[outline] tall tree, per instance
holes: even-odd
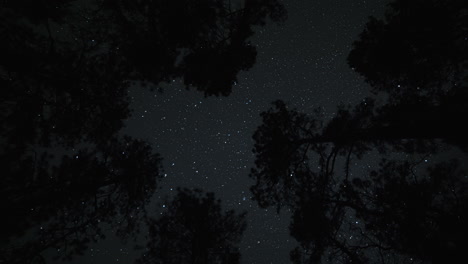
[[[176,1],[154,0],[95,0],[13,1],[7,0],[0,3],[0,84],[2,88],[0,104],[0,159],[6,164],[1,175],[0,197],[2,209],[10,211],[5,217],[7,225],[2,226],[0,238],[2,261],[13,263],[26,263],[38,260],[45,249],[69,245],[65,255],[70,257],[81,252],[89,241],[99,237],[99,222],[111,221],[113,215],[121,215],[123,219],[119,228],[137,228],[137,207],[140,213],[144,212],[144,206],[155,189],[160,175],[160,159],[146,143],[119,135],[124,120],[130,116],[128,90],[133,83],[153,86],[181,77],[188,88],[194,87],[207,95],[229,95],[238,72],[251,68],[255,61],[256,49],[248,40],[253,34],[252,26],[261,26],[269,19],[280,23],[285,17],[284,8],[278,0],[247,0],[236,6],[225,0]]]
[[[384,19],[371,18],[347,59],[350,66],[365,77],[376,94],[385,101],[367,98],[354,107],[339,106],[335,117],[327,121],[317,112],[313,115],[307,115],[290,108],[282,101],[275,102],[273,107],[262,114],[263,123],[254,134],[256,166],[249,175],[257,182],[251,189],[260,206],[289,207],[294,213],[289,231],[302,245],[290,253],[294,263],[322,263],[327,255],[332,262],[350,263],[374,261],[401,263],[415,261],[427,261],[440,262],[455,259],[463,254],[462,249],[466,244],[455,230],[463,231],[467,198],[465,190],[457,187],[466,185],[465,169],[448,160],[429,168],[413,158],[436,154],[443,150],[440,146],[461,148],[465,152],[457,158],[466,159],[467,131],[460,117],[468,113],[465,102],[468,97],[468,52],[466,44],[468,6],[466,1],[450,0],[418,1],[397,1],[391,3]],[[352,165],[371,152],[387,156],[376,170],[356,176]],[[407,160],[398,161],[403,155]]]
[[[145,208],[157,187],[158,179],[162,178],[159,155],[153,153],[151,147],[145,142],[125,137],[122,141],[110,140],[108,144],[99,149],[91,148],[77,149],[73,155],[64,155],[60,158],[53,158],[46,152],[37,154],[36,160],[28,160],[16,161],[12,159],[5,160],[12,166],[18,168],[3,174],[1,192],[6,199],[1,199],[0,205],[3,211],[7,212],[3,218],[0,260],[6,263],[31,263],[38,259],[42,259],[44,251],[57,248],[57,258],[68,259],[85,251],[89,242],[98,240],[104,235],[101,230],[101,223],[107,223],[114,226],[114,231],[123,238],[138,233],[139,227],[147,216]]]
[[[246,226],[245,213],[236,214],[233,210],[222,212],[220,201],[215,199],[213,193],[204,194],[199,190],[192,191],[187,189],[181,189],[172,201],[166,204],[160,218],[150,220],[149,240],[146,251],[137,263],[240,263],[240,254],[238,246]]]

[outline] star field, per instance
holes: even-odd
[[[284,1],[288,12],[288,18],[283,25],[270,24],[257,30],[251,41],[258,51],[257,62],[250,71],[241,73],[231,95],[227,97],[205,97],[200,93],[185,90],[181,80],[177,79],[158,87],[159,93],[131,88],[130,93],[133,112],[123,132],[137,138],[148,140],[163,157],[164,177],[160,184],[161,188],[153,197],[154,211],[167,209],[163,197],[175,193],[176,187],[200,188],[206,191],[212,191],[222,201],[223,209],[234,209],[239,212],[247,210],[247,226],[241,245],[242,263],[255,264],[274,264],[289,263],[289,252],[298,244],[289,234],[290,212],[284,210],[279,214],[272,208],[262,210],[252,198],[249,188],[254,182],[248,176],[254,160],[252,135],[261,121],[259,114],[268,108],[273,100],[281,99],[304,112],[310,112],[317,107],[323,107],[327,116],[332,117],[339,102],[353,104],[365,97],[369,90],[363,79],[353,72],[346,63],[346,57],[369,15],[379,16],[383,12],[386,1],[347,1],[343,0],[319,1]],[[131,245],[116,245],[110,233],[107,239],[91,247],[88,254],[71,262],[74,263],[128,263],[139,256],[140,251],[130,250]],[[361,165],[364,171],[370,165]]]

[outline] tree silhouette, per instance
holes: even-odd
[[[65,0],[43,1],[17,0],[0,3],[0,84],[2,91],[0,106],[0,158],[6,165],[1,176],[0,198],[6,224],[2,228],[0,260],[9,263],[25,263],[43,260],[41,253],[49,248],[61,248],[60,255],[66,258],[81,253],[89,242],[100,237],[99,221],[115,224],[117,232],[124,236],[136,231],[145,213],[145,206],[156,187],[160,171],[160,160],[148,144],[119,134],[124,120],[130,117],[128,90],[135,83],[145,86],[153,86],[179,78],[183,78],[187,88],[193,87],[207,95],[229,95],[239,71],[250,69],[255,62],[256,48],[247,40],[254,34],[252,27],[264,25],[267,19],[280,22],[286,18],[284,7],[276,0],[248,0],[236,7],[226,0],[175,1],[149,0],[134,1],[126,0]],[[122,220],[112,222],[113,216],[119,216]]]
[[[411,133],[421,138],[441,138],[453,143],[466,150],[467,145],[466,130],[457,117],[466,114],[468,110],[464,103],[468,97],[466,86],[468,79],[468,49],[466,44],[468,31],[467,1],[443,0],[423,1],[413,0],[411,1],[395,1],[390,4],[384,19],[371,18],[359,40],[354,43],[354,47],[348,57],[349,66],[363,76],[372,87],[374,92],[385,92],[389,97],[387,105],[379,109],[381,122],[387,122],[387,126],[391,128],[389,133],[396,134]]]
[[[460,257],[465,243],[460,234],[465,228],[462,224],[466,217],[464,211],[468,198],[464,187],[467,183],[464,169],[453,162],[443,162],[427,170],[420,162],[383,160],[378,170],[353,176],[353,164],[364,157],[367,152],[376,149],[381,153],[397,151],[417,156],[437,155],[440,143],[421,140],[413,143],[391,135],[386,138],[381,134],[376,138],[362,132],[361,127],[366,127],[363,118],[353,119],[357,116],[366,116],[367,111],[359,111],[359,105],[354,115],[347,111],[338,112],[337,117],[322,126],[319,119],[290,110],[279,100],[273,108],[263,114],[263,122],[254,135],[255,142],[256,166],[249,175],[257,181],[251,189],[255,198],[262,207],[275,206],[279,210],[286,207],[294,212],[290,228],[291,234],[302,244],[291,253],[291,260],[296,263],[321,263],[325,255],[332,261],[361,263],[378,258],[383,262],[403,263],[412,260],[441,262],[446,259]],[[354,214],[361,224],[356,226],[350,219]]]
[[[183,78],[188,87],[194,86],[208,95],[228,95],[239,71],[249,69],[255,61],[256,51],[247,39],[253,34],[251,27],[264,24],[267,17],[279,22],[286,17],[283,6],[275,0],[249,0],[239,7],[231,6],[230,1],[214,0],[193,1],[181,0],[167,2],[149,0],[135,1],[121,0],[117,1],[97,0],[37,1],[22,0],[18,1],[7,1],[1,4],[0,37],[4,40],[0,45],[2,60],[0,67],[0,83],[3,88],[1,107],[1,151],[20,159],[30,146],[52,147],[58,144],[70,147],[85,141],[94,144],[103,144],[123,127],[123,121],[130,116],[128,89],[133,82],[155,85],[178,78]]]
[[[255,61],[256,50],[247,39],[254,34],[251,27],[264,24],[267,17],[277,22],[283,21],[286,16],[283,6],[276,0],[248,0],[238,7],[231,5],[230,1],[218,0],[204,0],[195,2],[186,0],[170,1],[154,0],[131,1],[127,0],[111,1],[87,1],[73,0],[31,4],[28,0],[3,3],[2,12],[5,16],[1,34],[7,41],[2,44],[2,51],[5,59],[2,66],[5,84],[17,86],[26,77],[35,80],[48,81],[47,85],[66,86],[59,90],[76,83],[70,81],[98,81],[102,76],[107,81],[115,80],[109,86],[117,86],[128,80],[141,80],[157,83],[182,77],[187,85],[196,87],[207,95],[228,95],[239,71],[249,69]],[[31,8],[36,6],[45,12],[38,15]],[[85,89],[81,82],[75,84]],[[29,66],[25,67],[24,62],[29,62]],[[96,82],[97,86],[104,85]]]
[[[222,212],[219,200],[215,200],[213,192],[204,194],[199,190],[192,191],[187,189],[179,189],[177,194],[173,200],[165,205],[165,209],[159,219],[150,219],[149,241],[147,245],[147,250],[137,263],[240,263],[240,254],[238,246],[241,239],[242,234],[246,227],[246,223],[245,219],[246,213],[236,214],[233,210]]]
[[[160,177],[160,157],[152,152],[151,147],[144,142],[126,137],[122,140],[110,140],[108,144],[99,149],[93,148],[85,148],[78,150],[72,155],[63,155],[61,159],[52,159],[46,151],[36,161],[26,160],[17,161],[7,160],[18,169],[3,176],[1,208],[9,214],[4,217],[2,228],[2,256],[1,260],[7,263],[27,263],[42,258],[41,253],[50,248],[55,248],[59,251],[58,258],[69,259],[74,255],[83,253],[89,242],[97,240],[103,236],[100,224],[105,222],[114,225],[116,233],[123,237],[137,232],[142,220],[146,218],[146,205],[157,187],[157,181]]]
[[[466,44],[468,6],[465,1],[397,1],[390,4],[384,21],[371,18],[347,59],[350,66],[365,77],[376,94],[375,98],[366,98],[354,107],[340,105],[332,119],[326,120],[318,110],[313,114],[303,114],[280,101],[274,102],[272,108],[261,114],[263,121],[254,134],[256,160],[250,176],[257,182],[251,189],[260,206],[288,207],[293,213],[290,231],[301,245],[290,253],[293,263],[320,263],[326,261],[348,263],[380,262],[385,263],[440,262],[454,260],[463,255],[462,248],[467,247],[460,234],[466,229],[462,224],[466,217],[467,195],[462,186],[466,185],[465,168],[456,166],[456,162],[442,160],[432,167],[425,167],[421,161],[412,161],[413,157],[437,156],[444,149],[458,147],[464,151],[458,158],[466,160],[467,132],[460,117],[466,115],[468,50]],[[352,168],[370,152],[386,157],[375,171],[367,173]]]
[[[376,262],[395,263],[431,262],[438,263],[460,259],[464,254],[463,249],[467,247],[463,235],[466,231],[466,208],[468,201],[466,189],[467,180],[456,161],[439,163],[420,173],[414,173],[416,166],[407,161],[383,160],[378,171],[374,170],[366,177],[359,176],[353,178],[352,182],[343,183],[334,191],[324,192],[323,197],[318,197],[320,190],[308,193],[311,197],[305,202],[301,201],[297,203],[290,228],[292,234],[302,245],[291,252],[291,260],[295,263],[321,263],[326,255],[331,262],[356,263]],[[351,212],[356,215],[357,223],[351,223],[343,218]]]
[[[466,224],[467,218],[468,195],[466,187],[468,183],[464,170],[460,166],[458,161],[452,160],[429,167],[425,173],[415,173],[415,166],[407,161],[393,161],[383,160],[378,171],[371,172],[369,180],[354,179],[353,187],[357,193],[368,193],[373,195],[358,195],[362,199],[359,203],[364,209],[357,208],[357,213],[360,218],[365,219],[366,229],[376,237],[382,243],[405,254],[427,261],[438,263],[449,261],[455,261],[463,257],[467,243],[463,236],[467,230]]]
[[[407,1],[397,0],[390,3],[384,19],[378,19],[371,17],[360,37],[354,44],[354,48],[350,53],[348,59],[349,64],[352,68],[365,77],[375,90],[388,92],[392,94],[422,94],[435,95],[466,79],[466,64],[468,51],[466,45],[466,36],[468,32],[468,16],[466,12],[468,5],[464,0],[435,0],[427,1],[415,0]]]
[[[340,157],[345,157],[345,171],[348,171],[351,150],[356,155],[367,150],[365,144],[354,143],[352,148],[350,143],[344,136],[336,134],[324,136],[320,131],[335,131],[332,124],[326,126],[319,120],[320,112],[316,111],[316,118],[300,113],[293,109],[289,110],[283,102],[277,101],[269,111],[262,113],[263,123],[254,134],[256,159],[256,168],[252,169],[250,176],[256,180],[256,184],[250,189],[261,207],[276,206],[277,210],[287,207],[294,212],[290,226],[291,235],[297,239],[301,246],[291,252],[291,260],[295,263],[321,263],[323,256],[333,251],[338,251],[345,255],[344,259],[356,262],[365,262],[364,256],[348,248],[345,241],[340,241],[339,236],[346,212],[347,199],[340,190],[339,185],[348,181],[335,173],[335,164]],[[352,122],[343,116],[342,120],[348,120],[346,127],[353,127]],[[339,138],[336,143],[328,142],[329,138]],[[316,159],[319,161],[314,165]]]

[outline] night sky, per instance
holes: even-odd
[[[468,130],[466,126],[468,91],[468,2],[464,0],[210,0],[56,0],[52,1],[6,0],[0,6],[0,88],[0,138],[0,209],[3,215],[0,227],[0,264],[91,263],[179,264],[224,263],[266,264],[303,263],[455,263],[465,255],[468,214]]]
[[[364,1],[329,0],[313,1],[295,0],[284,2],[288,12],[288,18],[284,25],[268,24],[264,27],[256,29],[256,33],[251,40],[258,50],[257,62],[251,70],[240,73],[231,95],[227,97],[205,97],[200,93],[192,90],[187,91],[180,80],[161,85],[163,92],[157,93],[135,88],[131,90],[133,115],[126,123],[125,133],[151,142],[164,159],[165,178],[160,184],[161,188],[154,196],[154,213],[163,210],[164,201],[160,199],[180,187],[197,188],[213,192],[222,201],[223,209],[234,209],[239,212],[246,210],[248,227],[244,233],[241,245],[242,263],[289,263],[289,251],[298,243],[289,234],[290,214],[284,210],[278,215],[274,209],[260,209],[255,201],[251,201],[250,187],[254,182],[248,176],[254,160],[252,135],[261,122],[260,113],[268,109],[274,100],[280,99],[306,113],[317,107],[323,107],[329,117],[333,116],[337,105],[341,102],[354,104],[369,94],[369,88],[362,78],[348,67],[346,59],[354,41],[362,30],[369,16],[381,16],[387,1],[382,0]],[[73,263],[131,263],[141,252],[132,250],[132,244],[123,245],[109,234],[108,239],[90,247],[88,255],[74,259]]]

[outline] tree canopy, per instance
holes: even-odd
[[[301,245],[290,253],[293,263],[320,263],[326,261],[348,263],[380,262],[385,263],[405,263],[431,261],[437,263],[454,260],[462,256],[466,244],[459,234],[465,230],[467,195],[464,187],[467,183],[466,172],[462,160],[466,160],[467,130],[461,117],[468,113],[466,104],[468,83],[467,17],[468,7],[466,1],[448,0],[420,1],[396,1],[389,4],[384,20],[371,17],[348,57],[348,64],[370,84],[375,96],[366,98],[354,107],[343,105],[339,106],[334,117],[326,120],[319,110],[309,115],[290,108],[283,101],[276,101],[271,108],[261,114],[263,121],[254,134],[256,161],[250,175],[256,182],[251,191],[261,207],[289,208],[293,213],[290,226],[291,234]],[[451,160],[441,155],[446,148],[462,152]],[[364,169],[370,156],[382,160],[376,167]],[[428,156],[441,157],[431,166],[426,164]]]
[[[10,263],[30,263],[42,259],[42,253],[50,248],[59,250],[58,258],[67,259],[84,252],[90,242],[100,240],[104,235],[101,229],[103,223],[112,224],[117,234],[123,238],[137,234],[140,226],[147,216],[146,207],[157,187],[157,182],[162,176],[159,155],[155,154],[147,143],[127,137],[120,140],[112,140],[101,148],[85,148],[77,149],[74,154],[55,157],[48,152],[34,152],[33,157],[18,161],[11,158],[4,159],[13,169],[3,176],[1,207],[6,213],[1,229],[2,237],[1,260]]]
[[[69,258],[82,253],[89,242],[99,239],[102,234],[98,223],[107,222],[116,226],[117,233],[123,236],[137,232],[139,224],[146,215],[145,208],[158,185],[158,180],[161,176],[161,159],[148,143],[125,136],[120,133],[126,119],[131,116],[129,89],[136,86],[155,87],[159,84],[181,78],[189,90],[193,88],[208,96],[229,96],[239,72],[250,69],[255,62],[257,50],[248,39],[254,34],[253,26],[262,26],[269,20],[280,23],[287,17],[283,4],[276,0],[249,0],[240,2],[236,5],[226,0],[175,1],[155,0],[65,0],[43,1],[19,0],[0,3],[0,85],[2,89],[0,105],[0,158],[6,166],[1,176],[0,198],[3,209],[9,211],[4,217],[7,224],[2,226],[0,261],[11,263],[30,263],[42,260],[42,251],[52,248],[60,248],[62,257]],[[117,215],[121,220],[114,221]]]

